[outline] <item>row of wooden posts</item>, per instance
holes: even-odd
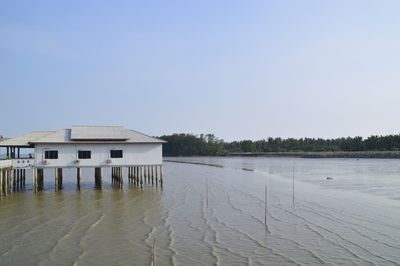
[[[26,173],[26,169],[18,169],[6,168],[4,169],[0,169],[0,195],[6,195],[22,189],[25,187]]]
[[[158,184],[163,185],[163,177],[162,166],[157,165],[153,166],[149,165],[147,166],[138,166],[128,167],[128,181],[133,184],[143,186],[143,183],[153,184],[155,183],[157,187]],[[111,175],[112,179],[112,184],[118,186],[122,187],[123,185],[122,167],[112,167],[112,171]]]
[[[113,186],[123,188],[123,168],[127,169],[128,173],[128,183],[139,186],[143,186],[143,183],[154,184],[162,186],[163,184],[163,170],[161,165],[148,165],[144,166],[114,167],[111,168],[111,182]],[[26,169],[19,169],[8,168],[4,169],[0,169],[0,195],[12,193],[25,188],[26,173]],[[44,186],[44,168],[33,168],[33,180],[32,184],[34,192],[43,190]],[[63,186],[63,168],[55,168],[55,191],[61,190]],[[103,168],[99,167],[95,167],[95,187],[102,188]],[[77,170],[77,188],[81,190],[82,182],[82,168],[78,167]]]
[[[128,181],[134,185],[143,186],[143,183],[153,184],[155,183],[158,187],[158,184],[163,185],[163,170],[161,165],[146,165],[144,166],[134,166],[126,167],[128,170]],[[111,182],[113,186],[123,188],[123,167],[111,167]],[[43,168],[35,168],[34,171],[33,187],[34,191],[38,191],[43,189],[44,183],[44,179]],[[55,191],[62,189],[63,177],[62,172],[62,168],[55,168]],[[103,168],[99,167],[95,167],[95,187],[102,188]],[[82,168],[77,168],[77,188],[81,190]]]

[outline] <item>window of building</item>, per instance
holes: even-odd
[[[56,150],[46,150],[45,153],[45,159],[58,159],[58,151]]]
[[[110,153],[110,157],[113,158],[123,158],[123,150],[111,150]]]
[[[79,150],[78,153],[78,158],[81,159],[90,159],[91,157],[91,151],[83,150]]]

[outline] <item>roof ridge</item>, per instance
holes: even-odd
[[[71,128],[74,127],[119,127],[124,128],[123,126],[115,125],[72,125]]]

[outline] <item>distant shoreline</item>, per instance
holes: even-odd
[[[338,152],[268,152],[264,153],[260,152],[256,153],[232,153],[227,156],[243,156],[264,157],[288,157],[311,158],[364,158],[387,159],[400,159],[400,151],[369,151],[349,152],[345,152],[342,151]]]
[[[317,158],[321,159],[326,158],[349,158],[360,159],[364,158],[377,159],[400,159],[400,151],[361,151],[347,152],[340,151],[336,152],[248,152],[230,153],[223,156],[240,157],[240,156],[247,157],[286,157],[309,158]],[[164,157],[194,157],[192,156],[178,156],[164,155]],[[204,156],[209,156],[213,157],[215,156],[209,155]]]

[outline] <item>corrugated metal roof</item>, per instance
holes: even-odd
[[[42,138],[51,134],[55,132],[53,131],[35,131],[33,132],[27,133],[19,136],[15,138],[11,138],[3,140],[0,142],[0,146],[4,147],[9,146],[30,147],[32,142],[40,138]]]
[[[120,126],[73,126],[71,129],[71,140],[126,140],[130,138],[130,137],[126,129]]]
[[[34,143],[165,143],[166,141],[152,137],[136,131],[123,128],[124,127],[115,127],[93,126],[79,126],[79,134],[75,136],[75,139],[70,137],[72,136],[74,127],[71,129],[65,129],[59,130],[42,138],[37,139],[31,142]],[[85,137],[83,138],[77,138],[76,136]],[[102,129],[106,133],[101,133]],[[110,130],[109,128],[115,128]],[[121,139],[123,135],[124,139]]]

